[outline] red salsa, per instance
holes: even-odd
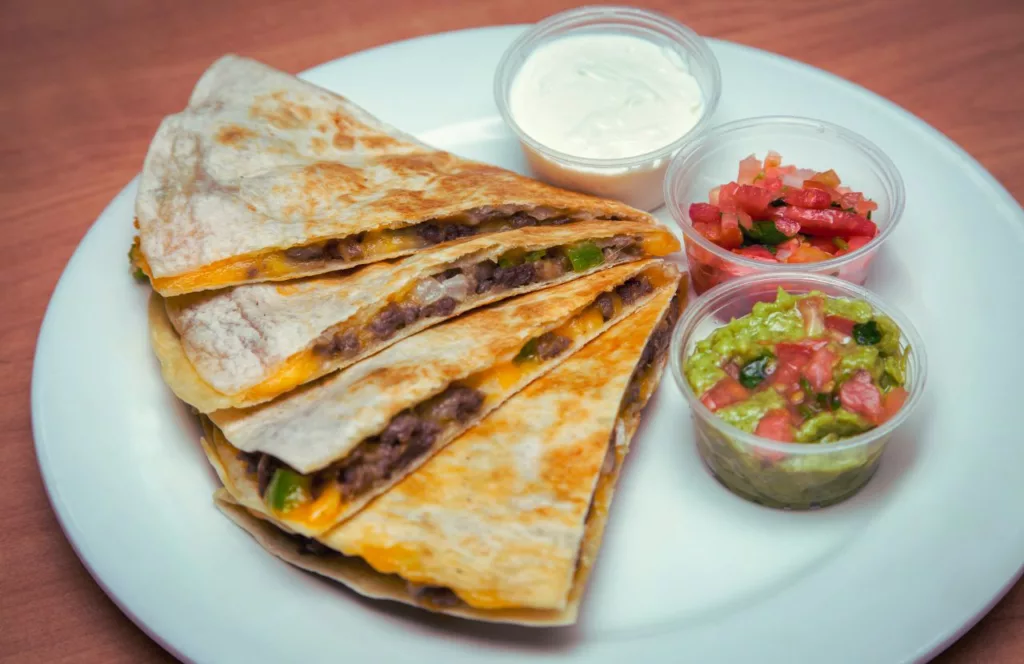
[[[761,261],[783,263],[807,263],[827,260],[850,253],[868,244],[878,234],[878,227],[870,217],[879,206],[863,194],[844,186],[834,170],[819,172],[783,164],[779,153],[769,152],[763,162],[752,155],[741,161],[737,179],[717,187],[710,192],[708,203],[692,203],[688,212],[694,229],[709,241],[736,254]]]

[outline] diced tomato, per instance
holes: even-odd
[[[793,238],[777,246],[776,251],[776,258],[781,262],[786,262],[793,252],[799,248],[801,244],[798,238]],[[775,221],[778,223],[779,219]]]
[[[856,213],[862,215],[866,215],[867,213],[878,209],[878,204],[865,198],[861,192],[855,192],[839,188],[840,197],[838,202],[842,209],[848,210],[851,209]]]
[[[693,225],[694,230],[713,243],[717,244],[721,236],[721,228],[719,223],[710,224],[702,222],[695,222]]]
[[[733,378],[738,380],[739,378],[740,367],[735,361],[731,361],[722,367],[727,374]]]
[[[766,175],[763,179],[754,184],[760,187],[772,194],[772,198],[773,200],[781,196],[784,184],[776,169],[772,169],[772,173]]]
[[[774,221],[776,229],[788,237],[792,237],[799,233],[800,229],[799,223],[786,219],[776,219]]]
[[[782,442],[793,442],[795,438],[795,431],[789,415],[788,411],[784,409],[776,409],[767,412],[758,423],[754,433],[759,436],[770,439]]]
[[[783,342],[776,344],[775,351],[779,365],[788,364],[795,366],[799,369],[809,361],[815,350],[807,345],[800,342]]]
[[[737,181],[741,184],[753,184],[754,180],[762,171],[762,163],[753,155],[751,155],[741,161],[739,165],[739,169]]]
[[[773,151],[768,151],[764,161],[764,167],[766,171],[773,168],[777,168],[781,166],[782,160],[780,153]]]
[[[713,412],[730,405],[747,399],[750,395],[749,391],[739,383],[737,379],[727,375],[721,379],[701,397],[701,402]]]
[[[739,219],[737,213],[729,212],[723,212],[721,222],[721,235],[718,244],[724,248],[729,249],[739,248],[743,242],[743,236],[739,226]]]
[[[804,180],[801,186],[805,189],[820,190],[826,192],[830,197],[830,202],[838,202],[841,197],[837,190],[823,183],[813,180]]]
[[[824,313],[824,303],[821,297],[811,297],[800,300],[796,305],[803,319],[805,333],[810,337],[817,337],[823,334],[825,330]]]
[[[832,168],[827,171],[817,173],[810,179],[823,184],[829,187],[834,188],[838,187],[841,183],[841,181],[837,174]]]
[[[855,321],[839,316],[826,316],[825,321],[826,328],[836,331],[847,337],[853,336],[853,326],[855,325]]]
[[[689,215],[691,220],[695,223],[701,222],[704,223],[716,223],[721,219],[722,211],[716,206],[704,203],[694,203],[689,206]]]
[[[806,263],[819,262],[825,260],[829,260],[835,256],[822,250],[810,244],[801,243],[799,247],[788,256],[785,262],[790,263]]]
[[[776,345],[776,356],[780,358],[798,355],[804,357],[804,361],[808,361],[813,352],[827,345],[828,341],[824,339],[805,338],[798,341],[788,342],[781,342]]]
[[[777,218],[784,218],[799,222],[802,232],[808,235],[813,235],[829,237],[853,235],[860,235],[874,237],[877,231],[877,226],[871,221],[859,215],[832,208],[820,210],[801,208],[790,206],[776,209],[773,214]]]
[[[793,189],[785,194],[784,201],[790,205],[813,209],[824,209],[829,208],[832,201],[831,197],[827,191],[811,188],[813,189]]]
[[[764,218],[770,216],[772,195],[769,191],[760,187],[751,185],[741,185],[737,190],[735,196],[738,207],[750,215],[755,218]]]
[[[862,198],[855,206],[855,212],[862,215],[867,215],[867,213],[878,209],[878,205],[876,202]]]
[[[720,186],[718,194],[718,207],[724,211],[735,211],[737,204],[735,197],[736,192],[739,187],[738,183],[733,182]]]
[[[775,256],[767,249],[762,246],[756,245],[741,248],[733,250],[736,254],[755,259],[770,262],[777,262]]]
[[[846,240],[848,247],[847,251],[855,251],[868,244],[874,237],[862,236],[852,236]]]
[[[871,376],[866,370],[860,370],[840,386],[839,393],[842,408],[861,415],[874,424],[878,424],[882,420],[883,414],[882,396],[877,387],[873,384]]]
[[[854,208],[856,207],[863,197],[862,193],[850,191],[845,191],[840,189],[836,191],[841,195],[838,202],[843,209]]]
[[[771,377],[771,385],[784,394],[791,394],[799,390],[799,380],[802,368],[808,363],[815,349],[803,342],[785,342],[777,344],[775,350],[777,360],[775,370]]]
[[[832,240],[832,238],[818,237],[809,237],[807,243],[814,247],[832,255],[839,249]]]
[[[816,392],[829,392],[834,388],[833,382],[833,371],[840,358],[831,348],[825,346],[814,352],[809,361],[802,369],[802,375]]]
[[[882,396],[882,422],[889,420],[900,410],[906,401],[909,395],[908,391],[902,387],[894,387]]]

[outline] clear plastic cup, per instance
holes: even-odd
[[[718,104],[721,91],[721,75],[717,61],[704,40],[686,26],[660,14],[630,7],[593,6],[579,8],[554,15],[540,22],[513,42],[500,61],[494,80],[494,93],[497,106],[505,122],[518,136],[530,168],[537,177],[557,186],[620,201],[643,210],[653,210],[663,204],[663,180],[671,158],[682,147],[705,129]],[[686,133],[671,143],[647,153],[625,158],[603,159],[580,157],[561,152],[539,142],[526,133],[517,122],[510,109],[510,92],[517,74],[531,53],[542,44],[569,35],[595,33],[623,34],[642,38],[673,49],[682,59],[698,82],[703,98],[703,109],[699,121]]]
[[[910,322],[899,312],[865,289],[835,277],[795,272],[744,276],[714,288],[692,302],[674,332],[670,350],[672,373],[692,412],[698,452],[714,476],[731,491],[753,502],[772,507],[788,509],[812,509],[838,503],[857,493],[870,479],[878,468],[884,450],[894,431],[904,424],[920,400],[926,381],[926,359],[922,340]],[[889,316],[901,329],[901,345],[910,347],[906,385],[909,395],[903,406],[891,419],[870,431],[833,443],[783,443],[751,434],[729,424],[717,416],[702,403],[683,374],[683,365],[697,343],[719,327],[750,312],[756,302],[773,302],[780,286],[794,295],[818,290],[828,296],[867,301],[876,312]]]
[[[871,260],[899,222],[904,208],[905,191],[902,179],[894,164],[878,147],[854,132],[824,121],[799,117],[773,116],[736,121],[713,128],[686,145],[672,160],[665,179],[665,203],[684,234],[684,242],[694,288],[698,294],[718,284],[743,275],[793,271],[832,275],[857,284],[865,283]],[[711,189],[736,179],[740,160],[752,154],[761,159],[771,150],[782,154],[783,163],[821,171],[835,169],[843,183],[879,204],[871,219],[880,227],[877,236],[865,246],[841,257],[814,263],[771,263],[737,255],[712,243],[693,229],[688,212],[690,204],[707,201]]]

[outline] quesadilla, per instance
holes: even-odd
[[[669,341],[685,286],[679,296],[667,289],[546,375],[531,384],[346,523],[313,540],[289,534],[235,503],[223,489],[216,494],[220,508],[272,553],[293,564],[338,581],[365,596],[396,601],[467,618],[534,625],[561,625],[575,622],[586,581],[595,562],[616,481],[642,409],[655,388],[666,360]]]
[[[263,513],[290,529],[308,535],[317,535],[344,521],[526,385],[552,369],[581,346],[661,292],[674,289],[680,274],[674,266],[657,260],[643,260],[617,266],[571,282],[494,305],[409,337],[367,360],[267,404],[248,409],[215,411],[205,418],[204,448],[234,498],[244,506]]]
[[[201,412],[250,406],[273,399],[295,387],[352,364],[408,336],[481,305],[567,281],[607,267],[652,255],[662,256],[680,249],[677,239],[664,227],[646,223],[592,221],[558,227],[535,227],[480,237],[422,252],[393,263],[378,263],[347,273],[319,277],[286,284],[265,283],[163,299],[154,294],[150,310],[151,337],[167,383],[178,396]]]
[[[653,221],[653,216],[622,204],[555,188],[497,167],[474,162],[426,145],[385,124],[345,98],[257,62],[229,54],[213,64],[198,81],[185,111],[166,117],[154,137],[145,160],[136,201],[138,235],[131,254],[133,263],[149,277],[155,291],[168,296],[253,282],[293,279],[406,255],[426,247],[468,236],[539,224],[552,225],[591,219]]]

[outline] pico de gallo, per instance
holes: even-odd
[[[878,204],[843,184],[834,169],[821,172],[783,164],[780,153],[768,152],[763,162],[753,155],[740,161],[737,179],[710,190],[709,203],[692,203],[688,213],[694,229],[711,242],[738,255],[761,261],[783,263],[809,263],[827,260],[853,252],[868,244],[879,232],[871,214],[878,208]]]
[[[747,432],[776,441],[796,443],[832,443],[867,431],[891,419],[908,399],[907,370],[909,347],[900,345],[901,330],[891,318],[875,312],[868,302],[826,296],[819,291],[796,296],[780,288],[775,301],[755,303],[751,313],[727,324],[699,342],[683,366],[686,379],[703,404],[723,420]]]

